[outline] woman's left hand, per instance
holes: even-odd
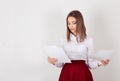
[[[106,66],[109,62],[111,60],[107,59],[106,60],[102,60],[100,61],[102,64],[98,66]]]

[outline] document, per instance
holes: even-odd
[[[98,60],[110,59],[111,55],[115,52],[112,50],[102,50],[98,51],[94,54],[93,54],[91,58]]]
[[[71,62],[67,55],[66,55],[64,50],[63,49],[63,48],[53,45],[49,46],[46,46],[44,47],[45,51],[46,52],[48,56],[55,58],[60,62],[69,63]]]

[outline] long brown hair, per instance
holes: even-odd
[[[71,11],[68,15],[66,19],[67,31],[67,40],[69,43],[70,39],[70,34],[71,32],[69,28],[68,27],[68,17],[74,17],[76,20],[76,32],[77,34],[76,39],[78,43],[81,42],[83,42],[86,37],[86,28],[84,24],[84,20],[82,15],[80,11],[76,10],[72,11]]]

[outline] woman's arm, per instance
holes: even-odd
[[[65,64],[60,62],[55,58],[51,58],[53,57],[48,56],[48,62],[51,64],[55,65],[55,66],[60,68],[61,67]]]
[[[96,68],[100,66],[104,66],[108,64],[109,62],[109,60],[108,59],[97,61],[99,60],[92,59],[88,57],[91,57],[94,53],[94,49],[93,40],[94,39],[90,38],[87,40],[86,46],[87,45],[88,50],[87,59],[87,63],[90,69],[92,69]]]

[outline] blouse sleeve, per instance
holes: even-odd
[[[59,61],[59,60],[55,62],[55,66],[59,68],[63,67],[64,63]],[[63,48],[65,41],[65,39],[61,38],[63,39],[60,39],[59,43],[59,47]]]
[[[63,67],[64,63],[57,61],[56,60],[55,65],[56,67],[61,68]]]
[[[87,41],[87,46],[88,50],[87,57],[87,65],[88,65],[90,69],[94,69],[98,67],[99,64],[101,64],[101,62],[97,60],[90,58],[95,52],[94,51],[93,39],[91,38],[90,37]]]

